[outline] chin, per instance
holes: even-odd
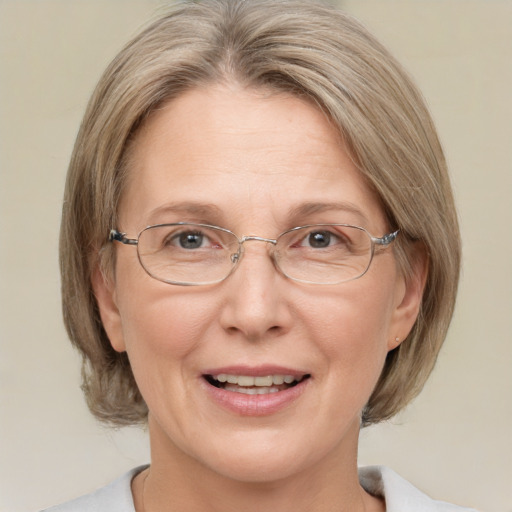
[[[301,471],[305,462],[307,466],[307,460],[304,460],[304,454],[298,449],[293,453],[285,453],[275,449],[268,452],[260,449],[235,453],[231,456],[224,456],[209,467],[209,468],[219,475],[231,480],[244,483],[261,484],[280,481],[284,480]],[[296,458],[298,454],[301,454],[301,459]]]
[[[347,450],[347,442],[340,442],[339,430],[333,424],[331,432],[319,437],[314,436],[312,432],[301,430],[297,424],[292,432],[284,430],[269,431],[264,429],[257,431],[232,432],[223,439],[205,437],[201,445],[196,445],[194,452],[190,454],[203,466],[207,467],[216,474],[233,481],[257,484],[266,484],[285,480],[300,473],[307,473],[325,464],[330,465],[330,460],[345,457],[345,451],[356,454],[356,450]],[[355,443],[349,442],[350,446],[356,446],[359,425],[355,425]]]

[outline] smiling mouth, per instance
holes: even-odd
[[[216,375],[204,375],[204,377],[209,384],[217,388],[232,392],[253,395],[260,395],[280,392],[293,387],[310,377],[309,373],[298,377],[290,375],[279,375],[281,374],[262,376],[253,376],[222,374]]]

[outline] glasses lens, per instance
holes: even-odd
[[[289,277],[298,281],[321,284],[335,284],[358,278],[365,273],[369,266],[372,256],[372,243],[370,235],[362,228],[344,225],[317,225],[297,228],[284,233],[278,240],[276,251],[276,261],[283,273]]]
[[[229,275],[233,267],[232,255],[238,252],[238,240],[234,234],[226,230],[210,226],[197,224],[167,224],[154,226],[145,229],[139,236],[138,253],[141,264],[148,274],[161,281],[176,284],[208,284],[220,281]]]

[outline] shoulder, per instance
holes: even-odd
[[[147,466],[141,466],[126,473],[106,486],[86,495],[80,497],[68,502],[46,509],[41,512],[135,512],[131,490],[131,480],[141,471]]]
[[[405,510],[413,510],[416,512],[476,512],[475,510],[450,504],[445,502],[434,500],[430,498],[389,468],[382,466],[367,466],[359,469],[359,477],[362,487],[371,494],[385,499],[387,512],[401,512]]]

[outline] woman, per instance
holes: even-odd
[[[89,104],[72,156],[66,189],[61,237],[61,262],[65,319],[70,338],[84,356],[84,390],[92,413],[112,425],[148,424],[151,444],[151,466],[136,469],[104,489],[54,510],[164,511],[171,510],[322,510],[460,510],[454,506],[432,501],[387,468],[356,468],[359,428],[392,417],[420,391],[433,366],[451,318],[459,274],[460,246],[455,209],[441,147],[421,96],[391,55],[351,17],[314,2],[212,0],[184,3],[158,19],[126,46],[105,72]]]

